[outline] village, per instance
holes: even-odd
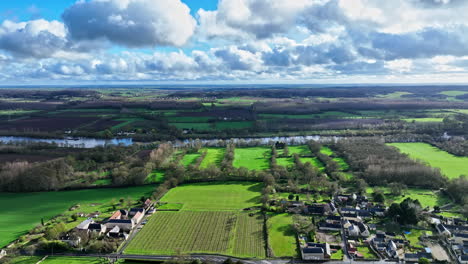
[[[386,224],[391,217],[391,209],[380,203],[375,202],[363,195],[351,194],[340,194],[334,196],[329,202],[315,203],[300,201],[299,196],[290,200],[270,201],[270,204],[282,204],[290,214],[312,217],[312,225],[305,228],[306,232],[298,235],[298,240],[301,256],[304,261],[321,262],[340,260],[346,261],[351,260],[378,261],[382,260],[397,263],[468,263],[468,222],[457,218],[449,218],[441,217],[427,210],[420,211],[418,217],[424,218],[424,223],[412,226],[391,227]]]

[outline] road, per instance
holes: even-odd
[[[137,260],[153,260],[164,261],[171,260],[175,259],[194,260],[198,259],[204,262],[221,263],[230,258],[235,262],[240,261],[246,264],[299,264],[312,263],[343,264],[372,264],[370,263],[379,264],[396,264],[399,262],[391,262],[382,260],[378,261],[357,261],[353,260],[339,261],[315,262],[308,262],[300,260],[284,259],[262,260],[239,259],[226,256],[216,255],[201,255],[197,254],[191,255],[187,255],[183,257],[179,257],[159,255],[129,255],[114,253],[116,254],[79,254],[68,253],[64,254],[57,254],[54,256],[79,256],[86,257],[105,258],[115,260],[122,259]]]

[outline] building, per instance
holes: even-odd
[[[397,251],[398,249],[395,243],[391,240],[390,240],[387,245],[386,250],[387,255],[391,258],[398,258],[398,253]]]
[[[132,220],[134,223],[136,225],[140,223],[144,216],[144,213],[140,211],[138,211],[132,218]]]
[[[307,245],[301,249],[301,253],[303,261],[304,260],[326,260],[330,259],[331,255],[331,251],[330,246],[328,243],[320,244],[322,243],[307,243]]]
[[[341,231],[342,227],[342,225],[340,224],[323,223],[322,223],[320,223],[319,226],[319,230],[326,231]]]
[[[451,232],[442,224],[438,224],[437,223],[436,228],[439,233],[440,234],[444,236],[449,237],[451,236]]]
[[[76,227],[76,229],[81,231],[82,230],[88,230],[89,225],[95,222],[91,219],[87,219],[83,221]]]
[[[93,224],[89,224],[88,229],[89,231],[94,232],[100,234],[105,234],[107,229],[108,228],[104,225],[96,223],[91,223]]]
[[[468,255],[463,255],[459,256],[459,262],[462,264],[468,264]]]
[[[127,219],[111,219],[105,224],[107,228],[108,229],[112,229],[116,226],[118,226],[121,230],[126,231],[130,231],[135,227],[135,223],[131,220]]]
[[[405,263],[406,262],[412,262],[417,263],[421,258],[425,258],[431,261],[432,261],[432,254],[424,252],[419,252],[417,253],[406,253],[404,256]]]

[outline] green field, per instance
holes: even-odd
[[[269,243],[275,257],[296,257],[298,254],[295,233],[292,227],[293,221],[291,216],[287,214],[281,214],[275,215],[269,217],[267,225],[269,234]]]
[[[464,91],[460,91],[455,90],[451,91],[444,91],[439,93],[441,94],[453,97],[461,95],[467,94],[468,92]]]
[[[349,169],[349,165],[347,163],[343,158],[339,157],[336,157],[332,159],[339,165],[341,170],[343,171],[347,171]],[[320,152],[325,155],[330,156],[334,155],[334,151],[329,148],[330,147],[322,147],[320,151]]]
[[[447,204],[452,201],[448,197],[444,196],[431,190],[423,189],[409,188],[403,195],[399,196],[392,195],[389,188],[383,187],[379,189],[384,190],[386,200],[386,204],[390,206],[393,203],[400,203],[407,198],[410,198],[414,200],[418,200],[421,204],[422,207],[428,207],[432,208],[435,206],[442,206]],[[366,191],[370,194],[373,192],[371,187]]]
[[[211,165],[220,165],[224,157],[225,149],[221,148],[205,148],[200,150],[201,153],[205,152],[207,153],[205,157],[200,165],[200,168],[204,169],[209,167]]]
[[[238,211],[248,207],[256,206],[260,201],[260,192],[263,185],[259,183],[239,182],[229,182],[227,183],[209,183],[187,184],[170,190],[161,200],[161,202],[174,203],[179,203],[184,204],[182,211],[214,211],[218,210],[225,211]]]
[[[400,119],[406,122],[427,123],[438,123],[443,122],[444,118],[439,117],[430,117],[426,118],[410,118]]]
[[[435,168],[440,168],[442,173],[451,178],[456,178],[462,175],[468,175],[468,157],[458,157],[425,143],[393,143],[387,145],[393,146],[397,148],[402,152],[408,154],[411,158],[415,159],[420,160]]]
[[[410,95],[413,93],[405,92],[395,92],[391,93],[383,95],[378,95],[378,97],[388,99],[401,99],[402,96],[406,95]]]
[[[35,193],[0,193],[0,209],[1,218],[0,219],[0,248],[24,234],[41,222],[41,218],[47,220],[66,211],[70,207],[75,204],[81,204],[80,211],[89,212],[101,209],[99,205],[92,207],[88,204],[99,204],[106,203],[113,199],[117,199],[131,197],[135,199],[148,194],[154,189],[154,186],[146,186],[142,187],[138,187],[115,189],[102,189],[71,191]]]
[[[189,153],[191,154],[187,154],[182,158],[181,162],[185,167],[189,167],[187,166],[194,164],[197,159],[201,156],[201,153]]]
[[[207,253],[231,255],[241,257],[253,257],[264,258],[265,254],[262,227],[262,220],[260,216],[249,217],[247,213],[213,211],[209,212],[193,211],[183,211],[181,212],[157,212],[150,220],[140,232],[131,242],[125,250],[125,254],[173,255],[177,253],[187,254],[192,253]]]
[[[153,172],[149,174],[145,181],[145,183],[162,183],[164,180],[165,175],[164,171],[158,170],[157,171],[153,171]]]
[[[265,170],[270,168],[270,162],[269,162],[271,154],[271,149],[267,147],[252,147],[250,148],[235,148],[235,157],[233,162],[233,166],[237,168],[244,167],[251,170]]]
[[[242,209],[259,205],[262,183],[246,183],[230,182],[228,183],[204,183],[183,185],[170,190],[160,201],[169,203],[161,207],[165,209],[181,209],[177,212],[158,211],[132,241],[125,250],[124,254],[166,254],[171,255],[178,254],[201,253],[224,254],[238,257],[259,258],[266,258],[263,228],[263,216],[257,213],[253,215],[243,212]]]

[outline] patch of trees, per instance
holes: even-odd
[[[392,219],[397,222],[401,225],[416,225],[421,219],[421,213],[422,209],[421,205],[418,200],[412,200],[411,198],[407,198],[399,204],[397,203],[393,203],[388,210],[387,215]]]
[[[464,204],[468,204],[468,180],[467,176],[461,176],[461,177],[454,179],[452,179],[449,183],[447,187],[447,192],[459,203]]]
[[[226,146],[224,157],[221,163],[221,169],[224,170],[232,170],[233,168],[233,163],[235,155],[235,144],[231,143],[228,143]]]
[[[383,142],[373,139],[349,139],[345,140],[341,140],[333,146],[339,155],[345,157],[351,168],[371,185],[385,185],[393,182],[402,183],[409,186],[414,186],[434,188],[440,188],[447,182],[446,178],[441,175],[440,170],[431,168],[421,163],[411,159],[406,155],[401,153],[395,148],[387,146]]]
[[[0,188],[2,191],[15,192],[50,191],[60,189],[74,179],[74,169],[63,159],[57,159],[45,162],[39,163],[18,162],[7,163],[0,168]]]
[[[437,147],[457,156],[468,156],[468,141],[463,139],[463,138],[456,137],[449,140],[447,140],[439,142],[432,142],[430,143],[434,145]]]

